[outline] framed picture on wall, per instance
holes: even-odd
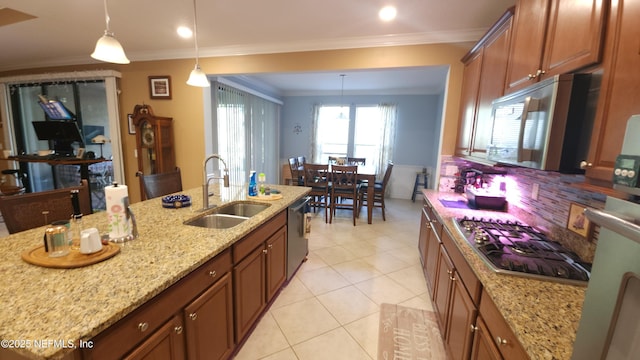
[[[149,76],[149,80],[150,96],[151,99],[171,99],[171,85],[170,76]]]
[[[570,203],[569,214],[567,225],[567,228],[573,232],[586,238],[589,236],[591,229],[591,223],[589,219],[585,216],[584,211],[586,206],[580,204],[574,203]]]

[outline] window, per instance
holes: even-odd
[[[353,105],[353,111],[354,115],[353,120],[350,115],[352,111],[351,107],[331,106],[318,105],[315,112],[315,133],[313,137],[312,152],[313,161],[319,163],[328,163],[329,156],[342,157],[361,157],[366,158],[366,164],[376,167],[376,173],[381,174],[386,168],[386,163],[392,159],[393,141],[395,137],[396,105],[380,104],[382,105]]]

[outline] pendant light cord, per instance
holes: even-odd
[[[110,34],[110,26],[109,28],[110,18],[108,12],[107,4],[107,0],[104,0],[105,19],[106,25],[106,30],[105,32]]]
[[[193,4],[194,24],[194,29],[193,31],[195,44],[196,58],[196,65],[200,64],[199,63],[199,53],[197,35],[197,17],[196,4],[196,0],[193,0]]]

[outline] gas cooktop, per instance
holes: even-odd
[[[465,217],[457,219],[455,223],[459,231],[472,247],[494,271],[519,276],[585,286],[590,278],[591,264],[582,262],[576,254],[566,249],[560,244],[549,239],[544,234],[532,227],[516,221],[504,221],[492,219],[481,219]]]

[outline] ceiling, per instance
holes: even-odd
[[[202,57],[338,49],[451,42],[472,42],[478,40],[515,0],[323,0],[282,0],[260,1],[255,0],[205,1],[200,0],[197,4],[199,50]],[[0,71],[50,66],[100,63],[89,56],[105,28],[104,2],[100,0],[0,0]],[[176,35],[178,25],[193,26],[193,2],[189,0],[108,0],[110,27],[131,61],[195,58],[193,39],[184,40]],[[344,85],[345,92],[367,92],[384,89],[394,92],[430,92],[442,85],[446,75],[446,67],[347,72]],[[283,94],[298,92],[314,93],[340,90],[340,72],[297,74],[267,74],[251,77],[267,84]],[[399,15],[392,23],[384,23],[377,19],[378,8],[389,3],[397,5]]]

